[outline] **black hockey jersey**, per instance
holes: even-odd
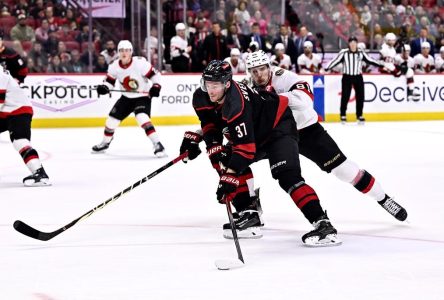
[[[232,147],[232,153],[231,158],[226,167],[234,170],[237,172],[241,172],[253,162],[255,158],[257,149],[264,145],[272,135],[275,129],[282,119],[290,119],[294,124],[294,121],[286,99],[279,99],[278,95],[274,93],[262,92],[258,93],[245,85],[232,80],[231,84],[226,93],[225,99],[222,104],[218,104],[211,102],[209,96],[199,88],[193,93],[193,106],[200,120],[203,133],[203,138],[208,147],[216,143],[222,144],[224,135],[229,137]]]
[[[12,77],[16,79],[21,83],[24,83],[25,78],[28,74],[28,69],[24,61],[19,54],[10,48],[4,47],[0,51],[0,62],[6,70],[8,70]]]

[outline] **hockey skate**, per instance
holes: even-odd
[[[361,116],[357,118],[357,124],[360,125],[364,125],[365,123],[365,118]]]
[[[346,124],[347,120],[346,121],[346,116],[340,116],[341,124]]]
[[[383,201],[378,201],[378,202],[384,209],[398,220],[401,221],[405,221],[407,218],[407,211],[400,205],[390,197],[387,194]]]
[[[23,184],[28,187],[43,186],[49,186],[52,184],[49,182],[49,178],[42,166],[41,168],[37,169],[35,173],[31,175],[24,178],[23,180]]]
[[[167,156],[165,150],[165,149],[161,143],[162,142],[157,142],[154,146],[154,154],[158,157],[160,158],[163,157]]]
[[[325,214],[318,219],[318,220],[313,223],[315,229],[303,235],[302,240],[305,245],[311,247],[317,247],[336,246],[342,244],[342,242],[337,236],[337,231],[330,222],[326,213]]]
[[[235,219],[234,220],[235,225],[238,238],[251,239],[255,239],[260,238],[264,235],[262,235],[260,227],[263,227],[264,225],[259,215],[259,212],[255,210],[247,210],[239,212],[239,218]],[[223,225],[223,234],[224,238],[233,239],[233,235],[231,229],[231,223],[227,223]]]
[[[92,147],[92,153],[103,153],[108,149],[110,144],[112,140],[111,138],[111,141],[107,142],[102,141],[102,142]]]
[[[407,94],[407,100],[410,101],[418,101],[420,100],[420,96],[416,91],[408,89]]]

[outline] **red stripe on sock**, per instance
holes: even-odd
[[[24,161],[26,165],[30,160],[34,159],[38,159],[39,158],[38,155],[32,155],[34,156],[30,156],[26,158],[24,158]]]
[[[319,200],[317,196],[315,191],[309,186],[305,184],[295,190],[291,193],[291,197],[297,206],[297,207],[301,209],[304,206],[310,201],[315,200]]]
[[[373,186],[375,182],[375,181],[374,177],[372,177],[368,185],[368,186],[361,192],[365,194],[366,193],[370,191]]]
[[[31,148],[31,146],[27,146],[23,147],[23,148],[19,150],[19,154],[21,154],[27,150]]]
[[[302,209],[308,202],[313,201],[317,201],[315,200],[319,201],[319,200],[316,194],[312,195],[310,195],[306,197],[306,198],[301,201],[300,201],[297,203],[296,204],[299,209]]]

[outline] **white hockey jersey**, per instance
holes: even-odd
[[[26,93],[22,90],[17,82],[4,68],[0,66],[0,118],[5,118],[11,115],[28,114],[33,114],[33,111],[30,99],[27,97]]]
[[[148,92],[152,85],[156,83],[160,85],[160,75],[156,69],[143,57],[137,56],[133,56],[129,65],[122,65],[120,60],[114,61],[108,68],[108,72],[104,82],[109,88],[113,88],[117,80],[120,83],[122,90],[131,91],[136,91],[144,93],[148,93]],[[138,98],[146,96],[138,93],[127,93],[123,92],[122,95],[128,98]]]
[[[184,39],[177,35],[172,38],[171,37],[170,48],[171,57],[173,58],[178,57],[182,55],[188,58],[190,57],[188,53],[187,54],[186,49],[188,46],[188,42],[186,38]]]
[[[435,67],[438,73],[444,73],[444,59],[440,56],[438,56],[435,60]]]
[[[389,63],[393,63],[394,65],[395,61],[396,51],[394,47],[390,46],[389,45],[384,43],[385,44],[382,44],[380,52],[383,61]]]
[[[432,73],[436,72],[435,69],[435,63],[434,58],[430,55],[429,54],[426,58],[423,54],[419,53],[420,54],[415,55],[414,60],[415,71],[419,73]]]
[[[244,61],[239,57],[238,60],[238,62],[236,66],[233,65],[230,57],[228,57],[223,60],[227,62],[230,64],[233,74],[238,74],[240,73],[245,74],[246,70],[246,65]]]
[[[409,55],[407,59],[404,59],[401,54],[397,54],[395,57],[395,65],[399,65],[398,66],[404,63],[405,62],[407,62],[407,65],[408,67],[413,69],[414,67],[414,59],[411,57]]]
[[[297,125],[298,130],[302,129],[318,122],[318,115],[313,106],[313,94],[308,83],[300,79],[296,73],[277,67],[272,68],[272,74],[268,86],[270,86],[280,95],[287,97],[289,102],[289,107],[291,110]],[[249,78],[248,82],[250,86],[253,86],[251,78]]]
[[[306,74],[319,73],[321,66],[321,58],[318,54],[312,53],[312,54],[311,58],[307,56],[303,53],[298,57],[297,62],[298,65],[300,70],[299,73],[302,74]]]
[[[283,54],[282,58],[277,57],[276,55],[272,55],[270,59],[270,63],[274,66],[279,66],[277,67],[283,68],[288,70],[291,69],[291,59],[289,55],[285,54]]]

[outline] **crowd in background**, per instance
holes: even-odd
[[[394,32],[400,42],[412,46],[411,56],[421,51],[418,41],[427,40],[431,45],[431,54],[439,54],[444,42],[444,0],[377,0],[373,1],[359,0],[317,0],[311,1],[285,0],[285,23],[281,22],[280,1],[272,2],[249,0],[188,0],[185,21],[183,0],[162,0],[163,31],[159,32],[156,27],[156,8],[151,6],[152,23],[149,50],[136,48],[136,54],[149,55],[154,66],[158,64],[158,50],[157,43],[160,33],[163,40],[162,67],[168,71],[179,72],[200,72],[211,59],[229,59],[237,66],[236,59],[241,63],[237,69],[242,72],[243,59],[248,52],[261,49],[271,55],[275,65],[287,66],[290,59],[288,68],[300,72],[298,58],[302,55],[319,55],[323,60],[325,51],[337,51],[347,45],[348,36],[356,36],[368,49],[379,50],[383,44],[386,33]],[[3,45],[15,49],[27,62],[30,72],[59,72],[63,73],[88,72],[89,58],[88,46],[92,49],[93,72],[105,72],[109,63],[116,57],[116,45],[119,41],[108,32],[116,29],[111,25],[99,29],[94,25],[92,45],[88,44],[89,34],[88,22],[76,7],[66,5],[65,1],[53,0],[0,0],[0,33]],[[126,23],[123,32],[131,32]],[[320,72],[321,68],[313,68],[311,72]],[[150,1],[154,6],[156,1]]]

